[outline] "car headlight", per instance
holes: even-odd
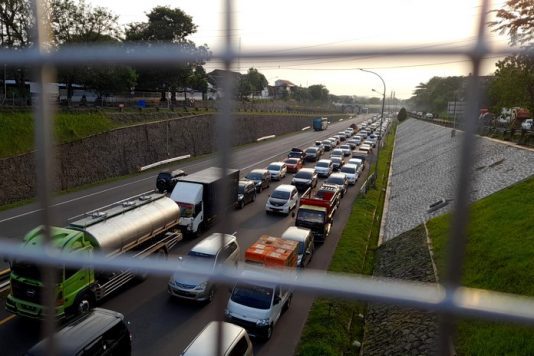
[[[243,194],[238,194],[238,200],[243,200],[244,196]]]
[[[197,290],[205,290],[207,286],[207,281],[203,282],[197,285],[194,289]]]
[[[270,324],[270,320],[268,319],[260,319],[256,321],[256,325],[259,326],[266,326]]]

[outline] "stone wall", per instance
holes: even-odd
[[[195,156],[212,152],[214,148],[215,136],[214,130],[215,118],[214,114],[207,114],[173,119],[127,127],[97,135],[78,141],[57,146],[57,165],[56,190],[64,190],[108,178],[136,172],[139,167],[170,158],[188,154]],[[274,134],[279,135],[300,130],[304,127],[311,125],[312,116],[275,116],[252,114],[240,114],[236,116],[233,144],[238,145],[253,142],[260,137]],[[35,197],[35,161],[34,152],[0,160],[0,205],[28,198]],[[334,122],[346,115],[331,118]]]
[[[438,317],[435,313],[408,308],[378,304],[370,304],[366,316],[365,331],[362,355],[437,355]],[[436,283],[434,272],[428,246],[424,227],[421,225],[416,228],[402,234],[380,246],[377,251],[374,272],[374,277],[384,277],[423,282]]]

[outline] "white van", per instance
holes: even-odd
[[[292,291],[283,286],[266,283],[238,283],[233,287],[225,312],[225,316],[227,321],[245,328],[250,335],[268,340],[272,337],[273,328],[280,318],[283,312],[289,308],[292,297]],[[263,268],[260,270],[254,270],[248,269],[241,272],[242,279],[260,278],[266,274]]]
[[[212,321],[206,325],[203,329],[187,347],[181,354],[184,356],[192,356],[217,355],[217,337],[219,324],[223,327],[222,334],[222,355],[227,356],[237,355],[252,356],[253,354],[253,348],[249,337],[245,329],[237,325],[225,322],[220,322]]]
[[[291,226],[282,233],[281,238],[287,240],[298,241],[298,255],[297,266],[302,268],[306,266],[311,260],[313,255],[314,247],[314,236],[310,229],[297,227],[295,226]]]

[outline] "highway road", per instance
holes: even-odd
[[[99,306],[123,313],[129,322],[133,338],[133,355],[178,355],[208,321],[221,317],[229,295],[226,288],[219,288],[215,301],[207,305],[197,305],[193,303],[172,300],[167,293],[167,278],[149,277],[143,282],[134,284],[104,302]],[[154,188],[157,171],[152,171],[111,183],[60,196],[54,202],[54,222],[60,226],[65,225],[68,218]],[[269,163],[284,158],[291,147],[308,147],[316,140],[331,136],[347,127],[353,122],[358,123],[368,119],[365,115],[333,124],[324,132],[306,131],[235,149],[232,167],[240,169],[242,176],[252,169],[264,167]],[[294,217],[267,215],[264,208],[269,193],[276,185],[290,182],[291,174],[258,195],[256,201],[242,209],[230,212],[242,252],[263,233],[278,236],[288,227],[294,224]],[[295,293],[290,310],[284,314],[275,328],[272,339],[266,343],[254,341],[255,353],[259,355],[293,355],[314,297]],[[2,310],[0,314],[0,349],[3,355],[20,355],[39,339],[39,327],[37,323],[13,316]],[[322,270],[327,268],[363,179],[359,179],[359,184],[350,188],[343,200],[336,215],[332,233],[326,243],[318,248],[309,267]],[[18,240],[30,229],[38,224],[38,205],[31,204],[26,206],[6,211],[0,213],[0,229],[2,237]],[[217,156],[207,156],[175,165],[187,172],[192,172],[216,165]],[[170,258],[185,254],[200,238],[181,241],[173,250]],[[211,228],[203,236],[218,231]],[[0,303],[4,304],[5,296],[0,296]]]

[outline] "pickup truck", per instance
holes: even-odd
[[[314,236],[316,242],[324,242],[329,234],[333,223],[333,216],[339,205],[341,196],[340,188],[334,185],[323,184],[313,197],[311,189],[307,190],[300,199],[300,205],[297,211],[295,225],[296,226],[310,229]]]

